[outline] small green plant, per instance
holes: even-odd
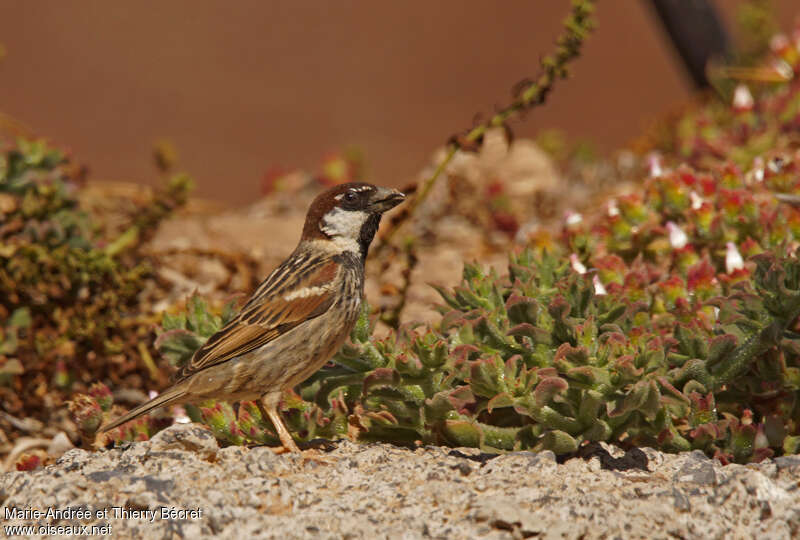
[[[93,383],[86,394],[77,394],[68,403],[69,412],[78,429],[83,445],[89,447],[93,441],[105,443],[112,441],[116,443],[147,440],[159,431],[172,423],[172,418],[150,415],[136,419],[109,432],[102,441],[96,441],[96,435],[99,427],[118,412],[114,407],[113,397],[108,387],[102,383]]]
[[[137,213],[127,231],[115,238],[101,237],[97,223],[79,207],[77,195],[82,176],[66,155],[43,142],[20,139],[0,155],[0,390],[7,413],[44,417],[72,390],[86,388],[91,381],[99,378],[133,386],[147,371],[139,360],[139,341],[148,341],[152,326],[138,297],[151,273],[150,261],[138,251],[139,246],[167,215],[186,200],[190,182],[186,176],[178,175]]]
[[[300,438],[353,436],[358,439],[410,444],[415,442],[478,447],[488,451],[548,448],[558,453],[574,452],[583,441],[610,441],[623,445],[647,445],[671,451],[699,448],[725,461],[747,461],[800,450],[800,367],[796,353],[800,344],[791,327],[800,312],[800,262],[794,254],[783,258],[767,253],[756,257],[753,278],[732,284],[727,294],[709,280],[687,283],[695,267],[658,279],[645,262],[604,266],[609,291],[599,295],[594,278],[577,272],[557,254],[527,250],[512,257],[506,279],[467,264],[461,286],[441,293],[446,303],[440,328],[404,329],[375,341],[366,309],[350,339],[330,365],[316,374],[283,401],[289,424]],[[240,405],[238,418],[229,404],[204,403],[195,419],[209,424],[220,440],[230,444],[273,442],[277,439],[252,402]],[[195,298],[189,315],[159,337],[159,348],[172,358],[185,360],[222,319],[211,316],[202,302]],[[202,334],[196,333],[202,320],[212,321]],[[664,309],[665,301],[677,305],[671,312]]]

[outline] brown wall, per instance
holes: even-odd
[[[5,2],[0,11],[0,40],[8,54],[0,63],[0,109],[59,144],[68,145],[99,179],[155,181],[150,149],[155,139],[168,136],[177,146],[184,167],[198,179],[200,194],[240,203],[254,197],[264,171],[273,166],[313,168],[325,152],[355,142],[364,148],[373,180],[394,185],[410,179],[449,135],[468,126],[474,114],[506,102],[511,84],[535,72],[538,59],[550,50],[568,6],[567,0],[410,0],[399,2],[361,0],[288,2],[256,1],[217,2],[206,0],[111,2],[104,1]],[[639,133],[648,119],[688,97],[689,86],[643,0],[604,0],[599,3],[599,28],[574,68],[574,78],[561,84],[546,106],[515,125],[517,134],[532,135],[542,128],[559,127],[573,135],[593,138],[605,149],[614,149]],[[787,28],[792,20],[794,0],[776,1]],[[729,15],[734,0],[722,0],[718,2]]]

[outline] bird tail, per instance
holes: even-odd
[[[151,411],[156,408],[175,403],[181,398],[185,396],[185,388],[178,386],[169,389],[147,402],[135,408],[118,418],[100,427],[100,432],[106,432],[125,423]]]

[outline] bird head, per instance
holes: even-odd
[[[309,209],[303,231],[302,240],[325,240],[330,241],[341,250],[359,252],[362,257],[366,257],[367,250],[377,231],[382,214],[400,204],[405,198],[404,194],[394,189],[375,186],[367,183],[354,182],[337,185],[324,192],[315,198]]]

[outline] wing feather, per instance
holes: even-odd
[[[176,383],[202,370],[256,350],[293,328],[326,312],[334,302],[335,293],[333,284],[340,269],[340,264],[330,258],[307,258],[291,258],[273,272],[257,289],[255,294],[235,318],[214,334],[195,353],[189,363],[176,373]]]

